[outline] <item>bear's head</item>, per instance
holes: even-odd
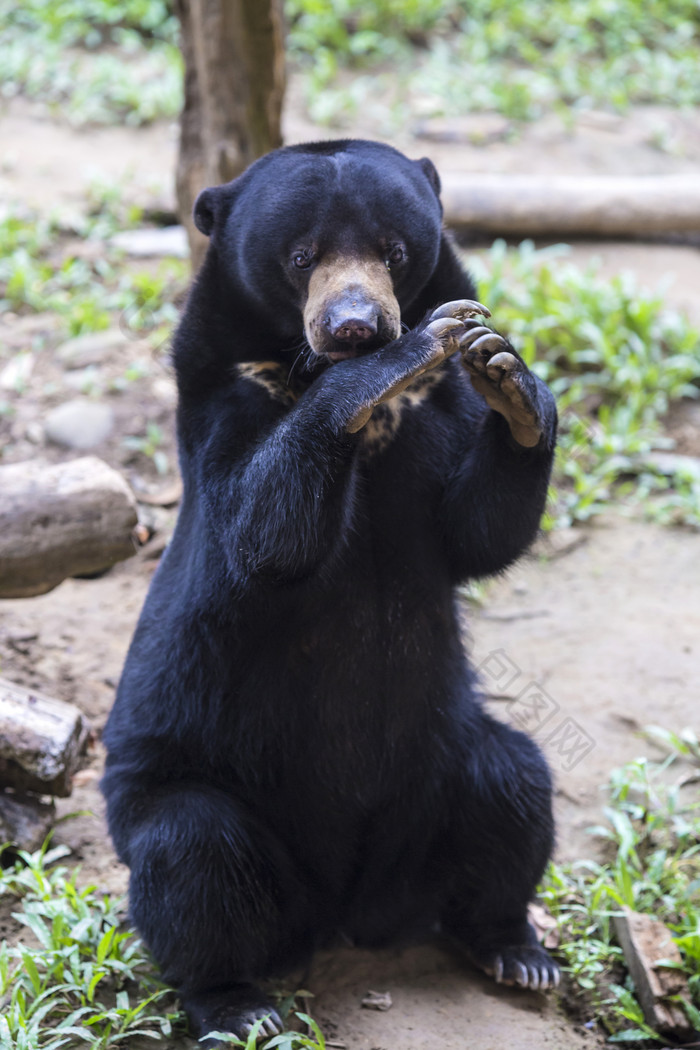
[[[427,284],[436,266],[440,247],[442,214],[437,173],[429,160],[412,161],[388,145],[359,140],[344,140],[289,147],[267,154],[230,184],[204,190],[195,202],[194,219],[199,230],[211,238],[207,266],[215,265],[233,300],[242,295],[248,308],[266,319],[266,332],[276,332],[281,342],[306,338],[314,354],[332,361],[373,351],[399,335],[402,315]]]

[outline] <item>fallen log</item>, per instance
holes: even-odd
[[[39,460],[0,466],[0,598],[30,597],[51,590],[67,577],[99,573],[135,553],[136,547],[132,534],[137,521],[136,503],[129,487],[118,473],[96,457],[88,456],[59,464],[49,464]]]
[[[700,180],[696,174],[628,177],[604,176],[557,176],[545,177],[536,175],[452,173],[446,172],[442,178],[442,196],[447,224],[454,229],[506,237],[544,237],[575,236],[653,238],[672,236],[700,235]]]
[[[0,678],[0,786],[13,788],[18,791],[65,797],[71,794],[72,776],[79,767],[87,741],[89,726],[82,714],[75,706],[26,689]]]

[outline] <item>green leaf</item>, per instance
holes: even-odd
[[[635,1043],[648,1041],[650,1037],[649,1032],[645,1030],[637,1028],[632,1028],[619,1031],[608,1037],[608,1042],[613,1043]]]
[[[42,981],[32,955],[25,950],[21,955],[23,968],[28,975],[30,979],[35,996],[40,994],[42,987]]]

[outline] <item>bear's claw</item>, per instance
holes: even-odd
[[[444,304],[432,311],[424,325],[424,332],[434,340],[431,355],[414,374],[418,376],[440,364],[466,345],[465,341],[472,340],[482,333],[490,333],[490,329],[484,327],[475,317],[479,314],[490,316],[488,308],[473,300],[455,300]]]
[[[285,1028],[277,1011],[269,1005],[256,1006],[236,1003],[234,998],[230,1004],[223,1003],[217,1007],[206,1009],[199,1014],[196,1004],[188,1003],[186,1008],[196,1031],[201,1032],[200,1045],[206,1050],[222,1050],[227,1045],[216,1034],[230,1034],[245,1042],[249,1039],[257,1024],[256,1043],[281,1034]]]
[[[459,340],[460,349],[464,355],[468,355],[468,361],[478,369],[480,363],[485,364],[494,352],[503,350],[507,345],[504,339],[492,330],[482,325],[477,326],[466,331]]]
[[[505,949],[494,957],[489,965],[482,965],[482,969],[495,979],[496,983],[510,986],[515,985],[526,989],[544,991],[558,987],[560,982],[560,969],[541,946],[534,947],[524,946]]]
[[[448,302],[436,308],[430,315],[430,321],[448,317],[463,321],[476,315],[491,316],[489,309],[482,304],[474,300],[463,299]]]
[[[543,428],[537,397],[537,387],[531,373],[502,336],[482,325],[468,329],[458,340],[464,366],[470,376],[474,389],[485,398],[490,407],[504,416],[517,443],[525,447],[533,447],[538,444]]]
[[[275,1036],[281,1034],[283,1030],[283,1026],[281,1021],[277,1014],[269,1013],[262,1019],[262,1023],[259,1030],[258,1039]],[[244,1026],[247,1030],[246,1038],[253,1029],[255,1021]]]

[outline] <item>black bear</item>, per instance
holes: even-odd
[[[259,1017],[268,1036],[281,1028],[280,1018],[255,982],[300,964],[340,930],[359,944],[376,945],[438,927],[478,965],[501,981],[538,989],[556,984],[558,972],[526,920],[527,906],[552,850],[550,773],[533,741],[484,712],[460,636],[454,587],[467,579],[500,572],[535,538],[546,497],[557,424],[553,398],[504,338],[482,324],[473,286],[443,230],[439,178],[430,160],[413,161],[379,142],[344,140],[284,148],[263,157],[232,183],[203,191],[195,204],[195,222],[211,241],[174,339],[173,356],[179,390],[177,424],[184,495],[175,533],[154,578],[131,647],[105,735],[108,757],[103,783],[111,836],[129,869],[131,917],[181,998],[196,1034],[218,1029],[245,1037]]]

